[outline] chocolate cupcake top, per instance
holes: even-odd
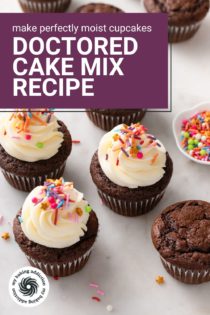
[[[167,13],[169,18],[169,25],[183,26],[201,21],[207,13],[209,9],[209,0],[144,0],[145,6],[148,12],[153,13]]]
[[[155,221],[152,228],[152,238],[154,245],[159,252],[161,256],[169,262],[181,267],[193,269],[201,269],[210,267],[210,205],[208,202],[193,200],[191,201],[185,201],[174,204],[166,208]]]
[[[123,12],[122,10],[112,5],[101,3],[90,3],[86,5],[84,5],[82,6],[77,9],[76,12],[81,13],[118,13]]]
[[[51,248],[65,248],[77,244],[87,231],[87,224],[91,208],[83,197],[83,194],[76,190],[71,182],[65,182],[62,178],[58,180],[48,180],[41,186],[36,187],[27,197],[22,208],[20,220],[21,222],[21,227],[23,232],[27,238],[35,243]]]
[[[57,153],[63,141],[63,133],[59,131],[60,126],[59,125],[56,117],[49,110],[37,111],[37,112],[17,110],[15,113],[7,113],[3,115],[0,121],[0,143],[6,152],[11,156],[22,161],[31,162],[35,162],[41,160],[45,160],[49,159]]]
[[[166,160],[166,151],[162,143],[153,136],[147,133],[147,129],[138,123],[130,126],[124,125],[124,124],[116,126],[113,130],[104,135],[99,144],[98,153],[98,159],[101,167],[104,173],[108,178],[111,181],[117,185],[134,189],[134,188],[150,186],[159,181],[163,176],[165,172]]]

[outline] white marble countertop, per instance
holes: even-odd
[[[209,193],[209,169],[188,160],[181,155],[176,147],[171,128],[174,115],[183,109],[188,108],[199,102],[210,99],[210,38],[209,34],[210,24],[210,14],[195,37],[190,41],[173,46],[173,113],[148,113],[144,120],[144,124],[164,143],[173,159],[174,163],[174,174],[171,182],[163,199],[155,209],[150,213],[138,218],[125,218],[114,213],[101,204],[89,174],[89,166],[91,158],[103,133],[90,122],[85,113],[63,113],[58,115],[68,126],[74,139],[80,139],[82,144],[73,145],[73,151],[68,161],[64,179],[74,180],[76,185],[85,195],[98,215],[100,223],[100,231],[94,251],[87,265],[81,272],[65,279],[54,280],[50,278],[50,292],[46,301],[40,306],[29,311],[31,315],[43,314],[48,315],[55,315],[59,313],[63,315],[103,315],[107,314],[106,305],[111,303],[114,307],[113,314],[126,315],[154,315],[210,315],[209,295],[210,283],[197,286],[185,285],[176,281],[167,274],[162,266],[157,253],[154,249],[150,237],[150,231],[153,220],[164,207],[174,202],[189,199],[197,199],[210,200]],[[10,298],[8,292],[8,282],[12,273],[19,268],[27,264],[27,260],[12,238],[8,242],[0,240],[1,257],[0,262],[0,307],[0,315],[28,315],[29,310],[18,306]],[[0,199],[1,203],[0,214],[4,215],[6,221],[0,227],[0,233],[7,231],[11,232],[11,226],[7,222],[11,222],[24,201],[26,194],[15,190],[8,185],[1,174],[0,176]],[[140,0],[109,0],[128,12],[139,12],[143,10]],[[100,303],[90,300],[93,293],[88,285],[90,281],[95,281],[104,289],[106,294]],[[0,0],[0,12],[20,12],[17,0]],[[159,287],[155,281],[156,275],[164,275],[166,283]],[[74,0],[71,8],[90,1]]]

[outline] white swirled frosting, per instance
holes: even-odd
[[[114,183],[122,187],[135,188],[153,185],[161,179],[165,173],[164,168],[166,164],[166,151],[162,143],[153,136],[146,133],[146,129],[141,124],[132,124],[131,126],[121,125],[118,126],[103,136],[99,144],[98,153],[98,157],[100,165],[105,175]]]
[[[34,113],[29,122],[28,127],[24,125],[24,118],[23,114],[28,115],[26,113],[22,112],[17,112],[12,115],[9,113],[4,114],[0,119],[0,142],[2,146],[7,153],[13,157],[23,161],[30,162],[35,162],[41,160],[46,160],[50,158],[55,155],[58,151],[63,141],[63,133],[58,131],[59,126],[57,120],[55,116],[50,114],[50,121],[47,123],[48,115],[40,112]]]
[[[85,199],[83,199],[83,194],[78,191],[74,188],[72,183],[66,182],[60,188],[59,195],[65,199],[63,205],[59,208],[59,203],[61,199],[56,199],[52,201],[53,195],[57,188],[53,189],[45,186],[38,186],[30,193],[26,199],[22,208],[21,221],[21,226],[24,233],[27,237],[30,240],[41,245],[52,248],[63,248],[71,246],[80,241],[80,238],[84,235],[87,230],[87,224],[89,217],[90,207]],[[55,208],[55,203],[57,204],[57,208]]]

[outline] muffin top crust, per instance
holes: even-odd
[[[187,201],[179,202],[168,207],[158,216],[153,225],[152,230],[152,240],[155,247],[163,258],[167,261],[181,267],[200,270],[210,267],[210,203],[203,201],[191,200],[193,201]]]
[[[169,25],[179,26],[183,26],[199,22],[205,17],[209,9],[209,0],[144,0],[145,7],[149,13],[167,13],[169,20]]]

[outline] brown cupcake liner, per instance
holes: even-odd
[[[197,23],[196,23],[185,26],[169,26],[169,42],[174,43],[181,42],[191,38],[198,30],[201,24],[201,22]]]
[[[71,275],[79,271],[84,267],[88,260],[90,256],[92,249],[91,247],[87,252],[78,258],[74,260],[67,263],[43,263],[30,257],[31,256],[26,256],[29,262],[32,266],[37,268],[41,270],[47,275],[52,276],[63,277]]]
[[[90,119],[95,125],[104,130],[109,131],[119,124],[124,124],[122,123],[129,125],[132,123],[140,122],[144,116],[145,115],[145,111],[144,110],[140,110],[134,113],[125,115],[123,117],[122,115],[116,116],[112,115],[114,116],[104,114],[94,111],[90,111],[92,110],[88,111],[87,110],[87,114]]]
[[[163,265],[169,274],[174,278],[184,283],[189,284],[200,284],[205,282],[210,281],[210,269],[198,270],[186,269],[182,267],[179,267],[166,261],[163,257],[160,257]]]
[[[130,200],[130,201],[117,198],[115,198],[105,193],[98,189],[98,193],[103,203],[115,212],[121,215],[131,217],[142,215],[150,211],[154,208],[164,195],[164,191],[159,194],[157,194],[152,197],[147,199],[143,199],[140,201]]]
[[[6,171],[2,168],[2,172],[5,178],[9,183],[10,185],[19,190],[29,192],[37,186],[42,185],[47,178],[53,179],[57,179],[63,176],[66,163],[65,161],[59,168],[55,169],[48,173],[44,175],[36,176],[22,176]]]
[[[40,13],[59,12],[65,12],[69,6],[71,2],[71,0],[19,0],[20,5],[23,11],[26,12],[36,12]]]

